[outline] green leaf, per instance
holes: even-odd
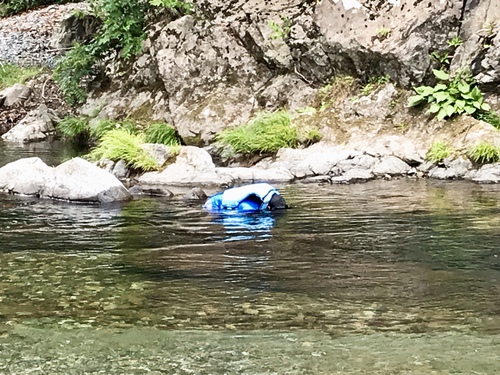
[[[424,100],[425,102],[425,97],[424,97],[420,95],[416,95],[411,97],[408,99],[408,106],[412,107],[421,104]]]
[[[482,103],[482,104],[480,109],[484,111],[489,111],[491,110],[491,106],[490,105],[486,103]]]
[[[447,104],[444,108],[445,111],[447,116],[450,117],[454,114],[455,114],[455,109],[453,105]]]
[[[448,87],[446,85],[442,84],[437,84],[434,88],[433,92],[439,91],[443,91],[447,90]]]
[[[420,86],[413,89],[420,95],[425,96],[431,95],[435,90],[435,88],[428,86]],[[446,89],[446,86],[445,87]]]
[[[435,103],[433,104],[432,104],[427,112],[430,113],[435,113],[440,112],[438,111],[442,108],[441,107],[439,104]]]
[[[466,104],[466,101],[462,100],[457,100],[455,104],[455,107],[458,109],[463,110]]]
[[[445,112],[444,107],[443,109],[442,107],[437,115],[437,119],[441,121],[442,120],[446,117],[446,110]]]
[[[464,108],[465,112],[467,112],[469,114],[473,114],[476,110],[477,109],[472,106],[468,105],[467,104]]]
[[[450,76],[445,72],[441,70],[433,69],[433,74],[440,80],[449,80]]]
[[[443,91],[438,91],[440,92],[435,92],[433,95],[436,100],[438,103],[450,99],[450,95],[447,92]]]
[[[478,87],[476,86],[471,90],[471,94],[474,100],[478,100],[482,99],[482,94]]]
[[[458,90],[462,93],[465,94],[469,93],[471,89],[469,84],[463,81],[461,82],[459,82],[457,86]]]

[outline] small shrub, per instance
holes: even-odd
[[[488,163],[492,163],[500,161],[500,148],[487,142],[479,142],[469,149],[468,154],[469,158],[473,161],[477,163],[483,164]]]
[[[150,4],[154,6],[162,6],[166,8],[179,10],[180,11],[186,13],[190,13],[192,12],[194,7],[193,3],[183,2],[185,1],[173,0],[149,0]]]
[[[478,111],[490,111],[490,106],[484,102],[483,96],[469,72],[458,72],[453,77],[441,70],[434,69],[433,73],[440,82],[433,87],[427,86],[422,86],[414,88],[417,94],[409,98],[408,106],[417,106],[424,103],[432,104],[426,113],[437,114],[438,120],[451,117],[457,114],[466,113],[471,115]]]
[[[157,169],[157,161],[143,149],[140,147],[144,142],[144,135],[140,134],[133,134],[124,129],[116,129],[108,132],[102,137],[98,146],[91,150],[87,157],[92,160],[109,159],[115,161],[123,160],[131,167],[135,169],[146,171]]]
[[[154,123],[149,126],[145,131],[145,139],[147,143],[154,143],[163,144],[169,146],[175,146],[181,145],[181,141],[175,129],[168,125],[164,123]]]
[[[445,143],[441,141],[433,141],[426,155],[426,159],[429,161],[437,163],[442,161],[448,157],[453,154],[453,150]]]
[[[57,130],[61,133],[63,137],[68,139],[87,138],[89,135],[89,119],[85,117],[66,117],[60,121],[57,125]]]
[[[21,67],[16,65],[10,64],[2,64],[0,61],[0,90],[4,89],[17,83],[25,83],[29,79],[39,74],[43,71],[43,68],[37,67]]]
[[[100,55],[103,53],[97,53],[94,49],[92,45],[84,45],[76,43],[71,50],[67,52],[65,56],[57,62],[54,72],[54,77],[64,95],[67,102],[71,105],[83,103],[86,98],[86,93],[81,83],[83,78],[91,75],[93,67],[97,59],[96,55]]]
[[[247,124],[239,127],[224,130],[218,135],[218,140],[224,144],[229,145],[233,148],[235,152],[244,154],[277,152],[280,148],[289,147],[296,147],[299,143],[297,128],[291,122],[291,118],[289,113],[285,111],[277,111],[279,112],[269,113],[263,112],[259,114]]]

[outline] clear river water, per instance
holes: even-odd
[[[456,181],[447,182],[418,179],[399,179],[350,185],[286,185],[278,187],[292,208],[280,214],[240,215],[211,215],[201,208],[202,202],[159,198],[139,198],[127,203],[100,206],[73,204],[0,194],[0,374],[500,374],[500,186]],[[75,153],[62,144],[10,147],[0,144],[0,166],[21,157],[37,155],[52,166]]]

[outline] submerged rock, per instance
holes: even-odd
[[[0,190],[9,193],[80,202],[99,203],[106,203],[129,200],[132,196],[118,179],[104,170],[81,158],[74,158],[56,167],[49,167],[39,158],[28,158],[9,163],[0,169]]]

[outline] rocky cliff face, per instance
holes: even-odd
[[[401,90],[430,80],[433,63],[430,57],[432,52],[444,53],[449,47],[447,42],[457,36],[464,42],[454,53],[451,68],[469,67],[480,83],[484,84],[483,91],[489,91],[491,104],[495,104],[496,87],[500,82],[500,38],[499,34],[500,4],[497,0],[276,0],[196,0],[196,14],[176,18],[169,15],[149,27],[144,53],[130,65],[118,64],[110,68],[111,89],[96,90],[84,109],[89,113],[101,108],[99,116],[117,118],[129,116],[165,120],[175,126],[187,144],[206,145],[224,128],[245,123],[258,110],[272,110],[283,107],[293,109],[311,105],[319,89],[335,76],[350,75],[365,83],[372,77],[387,76],[398,89],[382,98],[374,97],[354,104],[346,101],[332,118],[316,119],[333,129],[340,123],[345,130],[353,124],[372,129],[369,138],[389,122],[391,128],[402,123],[428,122],[429,118],[407,111],[403,104],[406,95]]]

